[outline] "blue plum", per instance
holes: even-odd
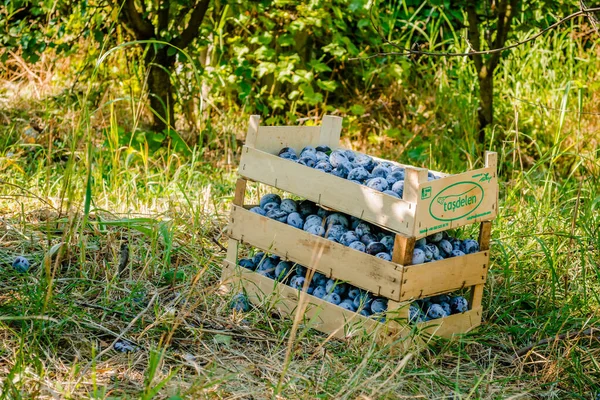
[[[413,252],[412,264],[420,264],[425,262],[425,253],[422,249],[418,248],[415,248]]]
[[[446,317],[446,314],[443,308],[438,304],[432,304],[427,311],[427,318],[430,320]]]
[[[374,177],[376,178],[371,178],[366,181],[366,186],[375,190],[383,192],[384,191],[388,189],[388,185],[387,181],[383,178],[379,177]]]
[[[355,180],[360,182],[365,181],[368,177],[369,179],[369,172],[365,169],[362,167],[357,167],[352,169],[351,169],[348,175],[347,179],[351,180]]]
[[[288,153],[297,156],[296,152],[293,148],[287,147],[285,147],[281,149],[278,154],[279,155],[281,156],[284,153]]]
[[[460,296],[456,296],[451,299],[449,303],[451,308],[452,314],[461,313],[468,311],[468,303],[466,299],[464,297]]]
[[[471,254],[475,253],[479,251],[479,246],[478,242],[473,239],[465,239],[462,244],[462,251],[467,254]]]
[[[310,215],[318,213],[317,212],[317,206],[312,202],[308,200],[303,200],[298,206],[298,213],[302,216],[300,217],[305,218]]]
[[[397,181],[392,185],[391,190],[397,193],[400,198],[404,197],[403,196],[404,185],[404,181]]]
[[[327,226],[336,225],[340,225],[346,227],[344,228],[348,228],[350,224],[348,218],[344,215],[340,213],[334,213],[327,216],[326,220],[326,224]]]
[[[440,252],[438,247],[434,244],[429,244],[425,247],[433,254],[433,258],[439,257],[440,256]]]
[[[356,310],[353,304],[352,300],[348,299],[344,300],[338,305],[341,307],[349,311],[355,312]]]
[[[261,207],[256,206],[252,208],[248,211],[264,216],[266,216],[266,211],[261,208]]]
[[[316,150],[317,151],[313,146],[307,146],[303,148],[300,153],[301,156],[307,154],[316,154]]]
[[[359,314],[365,317],[370,317],[371,315],[370,311],[366,308],[364,308],[360,310]]]
[[[349,161],[345,154],[344,150],[335,150],[330,154],[329,158],[331,165],[335,168],[336,168],[340,165],[349,163]]]
[[[387,167],[380,165],[374,168],[371,173],[371,178],[379,177],[387,180],[387,176],[390,172],[390,171]]]
[[[375,298],[371,304],[371,312],[374,314],[386,312],[388,305],[387,299],[383,298]]]
[[[453,250],[451,254],[451,257],[457,257],[466,255],[463,251],[459,250]]]
[[[344,149],[344,154],[346,157],[350,162],[354,162],[355,160],[355,154],[352,150],[346,149],[345,151]]]
[[[386,247],[387,251],[391,253],[393,249],[395,240],[393,236],[389,235],[383,235],[380,240],[381,243]]]
[[[392,261],[392,259],[391,255],[385,252],[379,252],[381,253],[377,253],[376,256],[377,257],[384,260],[388,261]]]
[[[360,241],[366,245],[367,247],[370,243],[377,242],[378,242],[378,240],[377,236],[371,233],[366,233],[361,236]]]
[[[306,232],[319,236],[323,237],[325,234],[325,229],[320,225],[310,225],[306,231]]]
[[[408,321],[411,323],[419,323],[424,321],[424,317],[422,312],[420,308],[416,305],[415,304],[411,304],[409,308],[409,314]]]
[[[363,252],[366,252],[366,246],[360,241],[356,241],[351,243],[347,246],[355,250]]]
[[[344,245],[344,246],[348,246],[353,242],[361,240],[359,238],[354,231],[348,231],[341,235],[340,239],[340,243]]]
[[[264,209],[264,206],[268,203],[275,202],[278,206],[282,201],[280,196],[276,194],[270,193],[265,195],[261,198],[259,203],[260,207]]]
[[[340,225],[332,225],[327,229],[326,233],[326,237],[329,239],[333,239],[337,242],[339,242],[341,238],[341,237],[347,230],[344,226]]]
[[[357,226],[353,228],[356,234],[360,237],[368,233],[371,233],[371,229],[370,225],[364,222],[360,222],[356,225]]]
[[[444,256],[442,257],[450,257],[453,250],[452,244],[447,240],[443,239],[437,245],[440,251],[440,255]]]
[[[293,288],[293,289],[302,290],[303,286],[305,282],[305,278],[301,276],[295,276],[290,279],[290,282],[289,286]]]
[[[279,210],[279,204],[275,202],[268,202],[270,203],[266,203],[262,208],[265,212],[265,214],[272,210]]]
[[[317,164],[322,161],[324,161],[330,164],[329,161],[329,157],[326,153],[321,151],[317,151],[316,154]]]
[[[447,302],[440,302],[439,304],[443,309],[446,315],[447,316],[451,315],[451,308],[449,303]]]
[[[247,312],[250,310],[250,306],[247,298],[244,294],[240,293],[239,293],[232,297],[232,298],[230,302],[230,308],[238,312]]]
[[[296,228],[301,229],[303,228],[304,224],[304,222],[302,218],[299,213],[295,212],[291,213],[287,216],[287,224]]]
[[[275,269],[275,276],[277,280],[281,281],[285,279],[290,272],[293,266],[292,262],[286,261],[280,261],[277,265]]]
[[[313,291],[312,295],[318,298],[322,299],[327,295],[326,290],[323,286],[317,286]]]
[[[306,232],[311,226],[321,226],[322,224],[322,218],[317,215],[312,214],[307,217],[306,217],[303,228]]]
[[[350,287],[348,291],[348,298],[354,300],[356,297],[361,295],[361,290],[358,288],[354,287]]]
[[[303,156],[298,160],[298,164],[304,165],[311,168],[314,168],[316,164],[316,157],[312,158],[314,157]]]
[[[343,162],[333,169],[331,173],[335,176],[345,179],[347,179],[349,172],[353,169],[352,165],[348,162]]]
[[[266,258],[266,256],[264,252],[258,252],[253,256],[252,260],[255,265],[258,265],[262,260]]]
[[[326,289],[327,293],[335,293],[341,296],[343,296],[346,291],[348,287],[348,285],[342,282],[334,280],[335,279],[329,279],[326,285]]]
[[[12,261],[12,266],[16,271],[20,273],[24,273],[28,271],[30,267],[30,263],[28,259],[22,256],[18,256]]]
[[[316,163],[314,169],[322,171],[326,173],[331,173],[333,169],[333,168],[329,162],[325,161],[318,161],[320,162]]]
[[[375,163],[373,159],[369,156],[361,153],[355,153],[355,159],[353,163],[358,167],[361,167],[365,169],[369,172],[370,172],[374,169],[375,165]]]
[[[331,293],[322,298],[324,299],[323,300],[327,301],[333,304],[337,305],[341,303],[341,299],[339,295],[335,293]]]
[[[378,242],[372,242],[367,245],[366,249],[366,253],[370,254],[371,255],[375,255],[379,253],[384,253],[388,250],[386,248],[382,243]]]
[[[253,261],[252,259],[241,259],[238,261],[238,265],[242,267],[253,271],[256,269],[256,265]]]
[[[276,220],[280,222],[287,223],[287,221],[288,213],[287,213],[282,210],[277,208],[274,208],[269,211],[268,211],[266,216],[269,218]]]
[[[437,232],[437,233],[427,236],[426,239],[429,243],[439,243],[444,238],[442,232]]]
[[[328,146],[324,145],[320,145],[316,147],[316,151],[318,152],[329,153],[333,150]]]
[[[291,199],[283,199],[280,205],[280,209],[285,212],[289,214],[295,212],[297,212],[298,208],[297,202]]]

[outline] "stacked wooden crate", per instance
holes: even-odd
[[[469,311],[418,324],[419,328],[444,337],[469,331],[481,323],[482,294],[488,270],[491,221],[497,214],[498,189],[496,165],[497,154],[486,152],[484,168],[453,175],[432,171],[439,179],[428,181],[428,170],[392,162],[405,169],[404,197],[399,199],[356,183],[277,157],[282,147],[291,147],[299,153],[306,146],[328,146],[334,150],[340,147],[341,117],[325,116],[321,126],[259,126],[259,116],[252,116],[240,162],[238,179],[227,233],[229,237],[229,247],[223,270],[223,280],[241,286],[253,302],[260,304],[268,302],[282,313],[291,314],[300,309],[305,322],[314,328],[340,338],[364,331],[384,332],[386,336],[403,335],[413,328],[407,323],[408,305],[413,300],[470,288]],[[391,262],[361,252],[249,211],[254,205],[245,203],[247,181],[259,182],[312,201],[323,207],[345,213],[388,230],[396,234]],[[239,243],[247,244],[353,285],[388,299],[388,318],[385,324],[352,312],[238,266]],[[417,265],[411,265],[415,241],[430,234],[474,223],[480,223],[479,252]]]

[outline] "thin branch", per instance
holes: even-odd
[[[178,48],[182,49],[186,48],[189,43],[197,36],[199,28],[202,23],[207,10],[209,6],[210,0],[201,0],[195,7],[191,14],[190,19],[187,26],[183,31],[179,37],[175,38],[171,41],[171,44]]]
[[[357,57],[349,58],[349,60],[365,60],[377,57],[392,55],[397,56],[406,56],[414,54],[421,55],[445,57],[467,57],[477,55],[485,55],[497,53],[517,47],[521,45],[532,41],[538,38],[547,32],[568,21],[579,16],[587,16],[588,13],[596,12],[600,12],[600,7],[582,9],[572,14],[539,31],[538,33],[526,39],[504,47],[480,51],[474,51],[462,53],[452,52],[436,52],[420,51],[403,48],[391,42],[384,38],[384,42],[402,50],[399,52],[381,52],[364,57]]]
[[[554,337],[548,338],[543,339],[531,345],[518,349],[515,354],[513,358],[513,362],[519,358],[527,354],[536,347],[542,345],[560,341],[574,339],[579,338],[600,339],[600,329],[593,327],[583,331],[578,331],[565,333],[558,335]]]

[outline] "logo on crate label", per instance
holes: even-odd
[[[478,183],[469,181],[455,183],[441,190],[431,201],[429,208],[430,215],[435,219],[441,221],[451,221],[463,218],[475,211],[481,205],[484,195],[484,189]]]
[[[426,199],[431,197],[432,189],[430,186],[428,187],[422,188],[421,199]]]

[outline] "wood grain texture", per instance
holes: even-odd
[[[458,257],[454,257],[438,261],[415,265],[405,266],[402,270],[402,280],[400,301],[423,298],[438,294],[445,293],[475,285],[485,283],[487,275],[489,259],[489,251],[482,251],[480,252]]]

